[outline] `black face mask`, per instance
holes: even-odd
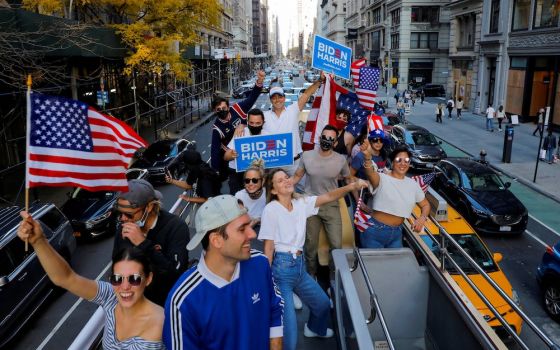
[[[229,113],[229,110],[225,109],[227,110],[219,110],[215,112],[216,116],[220,119],[226,119]]]
[[[323,151],[327,151],[333,148],[334,142],[334,141],[322,139],[320,141],[320,146]]]
[[[261,132],[263,128],[262,124],[261,126],[253,126],[249,125],[247,126],[252,136],[253,135],[260,135]]]

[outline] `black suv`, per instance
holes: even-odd
[[[10,341],[39,308],[56,289],[47,276],[30,244],[26,254],[25,249],[25,244],[17,235],[17,229],[21,221],[20,213],[22,209],[17,207],[0,208],[0,344],[0,348]],[[29,210],[32,216],[39,221],[49,242],[60,255],[69,262],[76,248],[76,242],[73,236],[71,226],[68,220],[57,207],[52,204],[33,204]]]
[[[147,169],[149,174],[148,181],[155,184],[165,182],[165,174],[168,170],[174,178],[178,178],[185,172],[185,166],[182,160],[182,156],[183,152],[190,148],[194,147],[194,142],[184,139],[167,139],[153,142],[145,151],[140,153],[138,160],[131,164],[131,168]]]

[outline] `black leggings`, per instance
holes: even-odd
[[[502,124],[503,118],[496,118],[498,119],[499,129],[503,128],[502,127]]]

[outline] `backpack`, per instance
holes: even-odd
[[[453,106],[452,102],[450,101],[448,101],[447,106],[447,108],[452,108]]]

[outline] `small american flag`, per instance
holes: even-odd
[[[417,182],[420,186],[424,193],[426,193],[428,188],[430,184],[434,179],[437,174],[436,172],[432,172],[430,173],[421,175],[413,176],[412,179]]]
[[[113,117],[102,114],[84,103],[74,100],[34,93],[29,95],[28,108],[26,182],[27,188],[42,186],[76,186],[92,191],[126,191],[128,187],[125,172],[136,150],[148,144],[125,123]]]
[[[356,210],[354,216],[354,223],[355,227],[358,231],[362,233],[363,232],[373,224],[368,220],[372,217],[370,215],[366,214],[361,210],[362,200],[362,195],[363,189],[360,193],[359,199],[357,203]]]
[[[364,59],[360,59],[355,61],[351,64],[351,75],[353,82],[354,88],[357,89],[359,88],[360,68],[366,64],[366,60]]]
[[[359,75],[359,85],[356,89],[356,93],[359,99],[361,105],[366,109],[373,110],[375,105],[375,99],[379,81],[380,74],[380,70],[377,68],[363,66],[360,68]]]

